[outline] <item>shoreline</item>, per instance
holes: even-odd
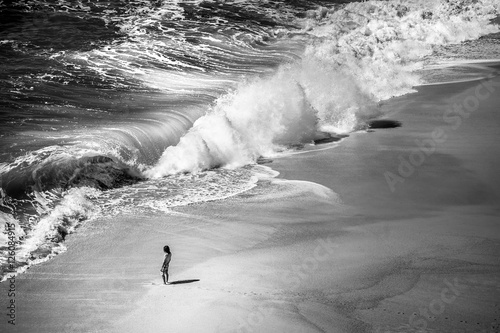
[[[267,332],[271,331],[324,332],[416,331],[420,328],[436,329],[442,332],[488,332],[495,318],[500,318],[500,309],[497,302],[500,268],[497,261],[500,245],[496,220],[499,212],[500,180],[495,168],[500,162],[496,124],[499,116],[493,111],[500,103],[500,97],[492,95],[481,101],[477,109],[457,118],[443,118],[450,105],[460,104],[474,96],[478,81],[417,88],[419,92],[383,102],[388,117],[402,122],[402,127],[354,134],[332,149],[321,149],[279,158],[266,165],[280,172],[279,178],[262,181],[257,187],[235,197],[178,208],[176,214],[148,216],[124,216],[93,221],[81,227],[67,242],[67,251],[17,277],[18,324],[12,332],[117,332],[158,331],[181,332]],[[437,136],[435,150],[418,165],[405,177],[398,171],[400,156],[407,162],[419,149],[414,140],[428,140],[439,126],[448,137]],[[167,241],[173,250],[171,269],[172,280],[184,282],[169,286],[152,285],[152,280],[161,283],[159,268],[163,256],[161,249]],[[394,183],[394,192],[384,176],[387,171],[402,178]],[[495,77],[493,87],[500,87],[500,77]],[[6,294],[6,284],[1,283],[0,292]],[[3,321],[0,327],[10,329]]]

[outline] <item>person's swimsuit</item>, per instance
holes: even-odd
[[[163,271],[164,271],[168,270],[170,261],[171,261],[171,253],[169,253],[165,255],[164,265],[163,266]]]

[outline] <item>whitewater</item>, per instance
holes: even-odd
[[[482,59],[494,59],[499,53],[497,20],[500,4],[496,1],[370,1],[345,4],[307,2],[294,4],[284,1],[234,1],[221,3],[214,1],[177,1],[161,4],[137,2],[123,8],[112,2],[92,5],[37,2],[31,7],[21,4],[11,7],[0,2],[2,15],[19,15],[22,24],[4,26],[0,35],[0,50],[5,70],[1,78],[1,108],[0,212],[2,220],[14,230],[10,239],[6,229],[0,236],[2,277],[20,272],[65,250],[64,239],[91,218],[150,210],[173,214],[176,206],[223,199],[239,194],[258,185],[259,180],[277,175],[262,164],[268,159],[303,150],[326,138],[339,138],[365,128],[368,121],[383,116],[380,105],[385,100],[414,92],[422,84],[479,78],[467,75],[467,66],[479,56],[470,50],[480,47]],[[67,26],[92,29],[96,35],[88,39],[81,37],[72,44],[54,37],[54,30]],[[9,266],[8,258],[12,249],[16,254],[15,266]],[[463,68],[461,76],[448,70],[452,66]],[[24,71],[18,69],[19,56],[27,63]]]

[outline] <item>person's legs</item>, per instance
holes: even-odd
[[[168,273],[168,267],[164,272],[164,276],[166,276],[166,283],[168,283],[169,276]]]
[[[162,276],[164,284],[167,284],[168,279],[168,277],[166,281],[166,271],[163,271]]]

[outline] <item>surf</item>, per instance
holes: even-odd
[[[376,103],[390,98],[414,92],[414,87],[425,83],[416,71],[424,69],[425,58],[431,56],[435,45],[455,44],[499,31],[497,26],[490,23],[498,12],[498,5],[495,1],[450,3],[446,2],[412,1],[405,5],[400,2],[386,2],[370,1],[361,3],[351,3],[339,9],[321,8],[315,11],[309,11],[302,23],[301,38],[307,39],[305,50],[299,61],[282,65],[276,74],[246,82],[230,93],[220,97],[206,115],[198,119],[178,144],[167,148],[157,164],[143,173],[151,179],[181,172],[195,172],[216,167],[232,168],[255,162],[261,156],[273,156],[293,145],[313,142],[319,133],[326,132],[337,135],[348,133],[367,120],[381,115]]]

